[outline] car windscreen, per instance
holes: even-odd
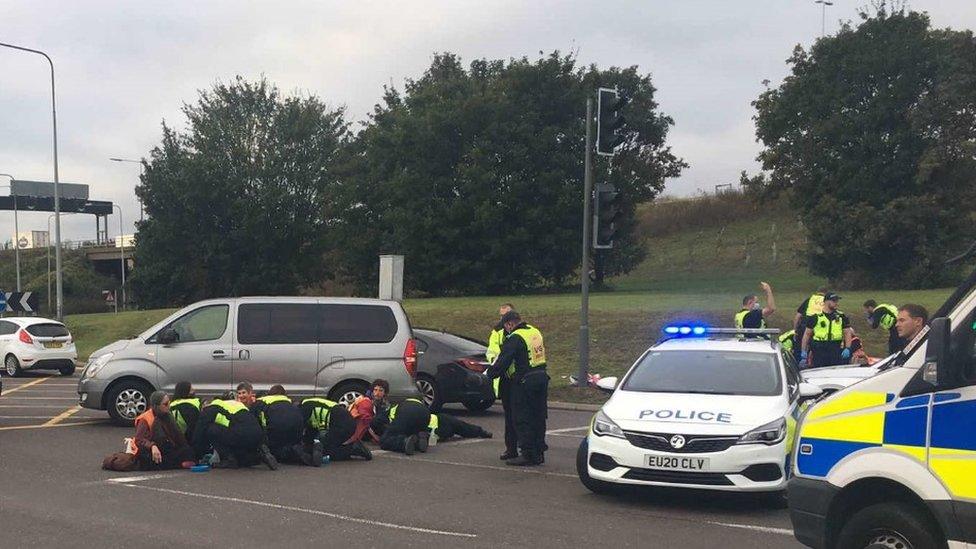
[[[647,353],[627,378],[622,388],[629,391],[762,396],[774,396],[782,393],[781,377],[777,363],[773,354],[729,351],[713,351],[709,350],[683,351],[652,351]]]
[[[457,352],[463,354],[479,354],[485,352],[486,347],[478,343],[456,335],[448,333],[425,330],[416,330],[418,336],[426,339],[431,340],[451,348]]]
[[[69,331],[64,325],[55,323],[44,323],[42,324],[35,324],[27,326],[25,330],[31,335],[39,337],[66,337],[70,335]]]

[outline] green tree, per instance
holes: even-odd
[[[598,273],[609,276],[630,270],[641,259],[643,251],[639,237],[633,233],[633,205],[653,198],[662,188],[665,177],[676,177],[685,164],[674,156],[664,142],[672,120],[658,112],[650,76],[638,74],[636,67],[602,70],[577,67],[574,59],[554,53],[536,60],[476,60],[466,68],[455,54],[438,54],[422,77],[407,82],[402,92],[390,87],[357,137],[353,159],[343,179],[342,261],[345,271],[363,291],[375,283],[377,253],[406,254],[409,289],[434,294],[466,292],[495,293],[563,284],[579,269],[580,255],[585,100],[600,86],[617,86],[633,99],[624,113],[628,120],[626,144],[612,162],[599,158],[596,165],[597,182],[615,182],[627,201],[621,234],[614,252],[598,256]]]
[[[132,283],[143,306],[172,305],[214,296],[294,293],[302,287],[329,277],[324,259],[329,248],[328,208],[324,208],[334,190],[347,128],[342,109],[330,109],[315,97],[284,97],[267,81],[248,82],[239,77],[231,84],[216,84],[211,91],[201,91],[197,103],[183,106],[188,129],[181,133],[164,124],[162,142],[151,152],[138,193],[148,216],[139,226]]]
[[[863,13],[858,27],[844,26],[837,35],[821,39],[808,51],[798,45],[788,61],[792,72],[779,87],[764,92],[755,102],[757,137],[766,146],[759,156],[767,175],[745,180],[772,193],[787,190],[810,234],[809,266],[815,273],[850,283],[914,286],[944,284],[950,275],[941,262],[974,234],[974,132],[976,125],[976,45],[971,32],[932,29],[927,15],[898,9],[891,12],[882,1],[874,14]]]

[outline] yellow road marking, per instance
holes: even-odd
[[[40,378],[33,381],[19,385],[11,389],[4,391],[0,397],[9,395],[9,394],[17,391],[46,381],[51,378]]]
[[[104,423],[104,420],[95,420],[91,421],[83,421],[67,423],[61,423],[50,425],[45,424],[37,425],[24,425],[0,427],[0,431],[15,430],[40,429],[45,428],[65,427],[89,425],[94,424]]]
[[[66,410],[57,416],[51,419],[42,426],[46,427],[55,426],[64,420],[68,418],[81,410],[81,406],[75,406]]]

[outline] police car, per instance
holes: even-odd
[[[667,326],[664,339],[644,352],[616,386],[610,399],[594,417],[587,437],[582,441],[577,456],[578,478],[590,490],[601,494],[620,484],[681,487],[730,491],[783,492],[790,470],[789,460],[795,423],[804,402],[821,394],[820,387],[802,382],[791,353],[783,353],[774,336],[778,330],[716,329],[699,326]],[[605,383],[616,384],[616,379],[606,378]]]

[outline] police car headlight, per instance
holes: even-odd
[[[97,373],[105,366],[114,355],[114,353],[109,352],[90,359],[82,377],[86,379],[94,378]]]
[[[594,417],[592,425],[592,432],[598,436],[610,436],[624,439],[626,438],[621,428],[615,423],[600,409]]]
[[[736,444],[763,444],[772,445],[777,444],[783,441],[787,432],[787,427],[785,418],[780,418],[772,422],[766,424],[743,435]]]

